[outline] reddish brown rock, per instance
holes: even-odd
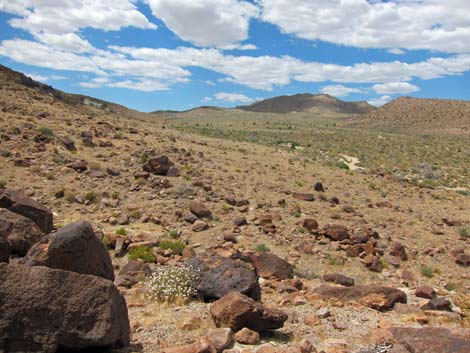
[[[427,303],[421,307],[424,310],[447,311],[452,312],[452,306],[450,301],[444,298],[440,298],[434,297],[436,298],[433,298]]]
[[[339,274],[325,274],[324,276],[323,274],[323,279],[327,282],[331,282],[337,284],[345,286],[354,286],[355,282],[352,278]]]
[[[152,173],[158,175],[166,175],[169,169],[171,164],[167,156],[163,155],[159,155],[161,156],[154,156],[149,158],[145,164],[144,163],[143,169],[145,172]]]
[[[5,262],[9,262],[9,258],[11,251],[9,243],[2,237],[0,237],[0,263]]]
[[[395,242],[391,244],[389,254],[396,257],[403,261],[406,261],[407,259],[407,255],[405,247],[403,244],[396,242]]]
[[[363,286],[344,287],[330,286],[322,286],[314,289],[313,293],[324,299],[334,298],[343,301],[354,301],[359,302],[364,305],[380,311],[386,311],[392,309],[396,303],[402,303],[406,304],[407,298],[405,293],[395,288],[373,285],[367,285]]]
[[[245,327],[236,333],[234,337],[237,342],[244,344],[250,345],[254,345],[258,343],[260,338],[260,336],[258,332],[249,329]]]
[[[212,304],[210,311],[215,324],[219,327],[230,327],[233,331],[238,331],[245,327],[255,331],[259,332],[281,328],[288,317],[286,313],[280,310],[272,308],[266,308],[260,303],[238,292],[231,292]]]
[[[470,352],[470,330],[466,329],[453,332],[447,329],[435,327],[421,328],[394,327],[390,329],[393,336],[397,341],[405,346],[410,352],[423,353],[466,353]]]
[[[327,237],[334,241],[341,241],[346,239],[349,238],[349,233],[347,227],[346,227],[342,225],[332,224],[334,225],[327,225],[324,229],[323,227],[322,233]]]
[[[299,200],[306,201],[310,202],[315,200],[314,195],[310,193],[293,193],[293,197]]]
[[[44,234],[32,220],[6,209],[0,209],[0,238],[4,238],[9,244],[12,253],[23,257],[31,247],[34,244],[43,238]]]
[[[30,267],[22,265],[0,264],[0,310],[1,314],[0,337],[0,348],[8,347],[7,352],[55,353],[59,347],[64,350],[83,350],[94,347],[128,346],[130,342],[130,330],[126,302],[112,282],[99,277],[52,269],[45,267]]]
[[[288,279],[293,277],[293,266],[286,261],[274,254],[269,252],[264,252],[262,253],[249,253],[248,255],[252,261],[259,275],[264,278],[269,279],[276,279],[281,280]]]
[[[436,295],[436,293],[432,287],[426,286],[421,286],[417,288],[416,287],[415,294],[418,297],[430,299],[434,298]]]
[[[57,233],[50,234],[38,243],[33,246],[22,260],[23,263],[29,266],[42,266],[85,274],[93,275],[105,278],[114,282],[114,272],[110,257],[103,244],[96,236],[90,223],[84,221],[80,221],[61,228]]]
[[[32,220],[39,228],[43,232],[47,234],[53,230],[53,215],[51,211],[33,199],[29,198],[14,190],[0,190],[0,207],[5,208],[13,212],[21,215]]]
[[[315,219],[307,218],[308,219],[304,219],[303,223],[303,227],[308,230],[308,231],[312,233],[318,229],[318,223]]]
[[[212,214],[210,210],[208,209],[206,205],[199,201],[193,200],[189,202],[189,208],[191,212],[195,215],[200,218],[210,218]]]
[[[216,352],[221,353],[232,344],[233,340],[233,334],[231,328],[217,328],[211,330],[207,333],[206,338],[210,345],[214,348]]]
[[[470,254],[464,253],[460,253],[455,256],[456,262],[455,260],[456,264],[457,264],[464,267],[469,267],[470,265]]]

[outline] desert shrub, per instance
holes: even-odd
[[[459,235],[466,238],[470,238],[470,227],[460,227],[458,233],[459,231]]]
[[[111,198],[115,200],[119,199],[120,195],[121,194],[117,191],[113,191],[111,195]]]
[[[84,200],[92,203],[96,201],[98,197],[96,193],[94,191],[90,191],[90,192],[85,193],[84,198]]]
[[[0,180],[0,189],[5,189],[7,185],[7,182],[3,180]]]
[[[445,287],[448,291],[456,291],[458,288],[457,284],[455,282],[451,281],[450,282],[449,281]]]
[[[176,229],[171,229],[169,232],[169,236],[172,238],[177,238],[179,235],[179,231]]]
[[[141,160],[141,164],[143,164],[147,163],[148,159],[148,156],[146,154],[142,154],[141,158],[140,162]]]
[[[177,254],[181,255],[185,247],[186,246],[184,242],[177,240],[165,239],[161,241],[160,240],[159,247],[160,248],[164,250],[170,249],[176,254]]]
[[[122,133],[118,132],[117,131],[114,135],[114,139],[119,139],[117,140],[123,139],[123,137]]]
[[[53,130],[49,128],[45,127],[40,127],[36,129],[39,132],[43,135],[49,137],[53,137],[54,135]]]
[[[429,278],[433,277],[434,276],[434,272],[432,268],[428,266],[425,266],[421,267],[421,274],[426,277]]]
[[[196,285],[200,275],[200,271],[189,265],[177,266],[171,265],[169,266],[161,267],[157,272],[150,277],[146,284],[150,298],[158,301],[167,302],[173,302],[177,300],[182,300],[186,301],[192,297],[196,296],[197,292]]]
[[[119,228],[114,232],[118,235],[124,236],[127,235],[127,231],[126,230],[124,227],[121,227]]]
[[[139,259],[144,261],[145,262],[153,262],[155,259],[155,255],[152,248],[149,246],[138,246],[130,249],[128,253],[128,259],[131,260],[137,260]]]
[[[256,251],[261,252],[268,252],[270,251],[269,247],[265,244],[261,243],[263,244],[258,244],[255,248]]]
[[[64,193],[64,197],[68,202],[72,203],[76,201],[76,196],[74,192],[69,190],[65,190]]]
[[[337,163],[336,166],[340,169],[346,170],[350,170],[349,166],[343,161],[341,161]]]

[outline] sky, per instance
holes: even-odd
[[[470,100],[470,0],[230,0],[0,0],[0,63],[44,83],[68,92],[87,95],[124,105],[142,111],[167,110],[183,110],[202,105],[233,106],[249,104],[261,99],[299,93],[326,93],[347,101],[365,100],[377,107],[401,96]]]

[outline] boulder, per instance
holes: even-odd
[[[322,233],[327,237],[334,241],[341,241],[346,239],[349,238],[349,234],[348,230],[346,226],[333,224],[334,225],[328,225],[323,228]]]
[[[452,312],[452,305],[450,301],[444,298],[440,298],[434,297],[436,298],[433,298],[427,303],[421,307],[421,309],[426,310],[447,311]]]
[[[231,328],[215,328],[217,329],[212,329],[207,333],[206,338],[210,345],[214,348],[216,352],[221,353],[232,344],[233,340],[233,334]]]
[[[258,343],[260,338],[260,336],[258,332],[249,329],[245,327],[246,328],[243,328],[234,335],[236,341],[242,344],[254,345]]]
[[[5,262],[9,262],[9,258],[11,251],[9,243],[2,237],[0,237],[0,263]]]
[[[122,267],[117,276],[115,282],[115,286],[120,287],[131,288],[140,281],[145,279],[152,274],[148,264],[141,260],[132,260]]]
[[[245,327],[255,331],[260,332],[281,328],[288,317],[286,313],[277,309],[264,307],[261,303],[257,302],[243,294],[236,292],[231,292],[212,304],[210,309],[211,315],[217,327],[230,327],[233,331],[238,331]]]
[[[316,182],[314,185],[314,190],[318,192],[324,192],[325,190],[323,184],[320,182]]]
[[[391,244],[390,250],[389,254],[398,258],[403,261],[406,261],[407,259],[407,255],[406,250],[404,245],[398,242],[395,242]]]
[[[407,300],[406,294],[400,290],[389,287],[374,285],[365,285],[363,286],[342,287],[332,286],[321,286],[313,290],[313,293],[326,300],[332,298],[342,301],[355,301],[373,309],[381,311],[385,311],[390,310],[394,307],[395,303],[402,303],[406,304]]]
[[[168,157],[164,155],[160,155],[158,156],[154,156],[149,158],[145,164],[144,163],[143,169],[145,172],[152,173],[158,175],[167,175],[171,165],[171,163]]]
[[[323,279],[327,282],[329,282],[349,287],[354,285],[355,283],[354,279],[340,274],[325,274],[324,276],[323,274]]]
[[[469,267],[470,265],[470,254],[466,253],[460,253],[455,256],[456,262],[455,260],[456,264],[457,264],[463,267]]]
[[[114,271],[110,257],[102,242],[97,238],[90,223],[84,221],[80,221],[61,228],[57,233],[50,234],[38,243],[33,246],[22,260],[22,263],[29,266],[42,266],[85,274],[99,276],[114,281]]]
[[[32,246],[44,237],[44,234],[32,220],[23,216],[5,209],[0,209],[0,238],[4,238],[8,243],[12,253],[23,257]]]
[[[65,136],[60,138],[60,141],[65,148],[70,151],[77,151],[74,141],[69,137]]]
[[[195,256],[188,260],[188,263],[198,269],[201,274],[197,284],[197,289],[202,298],[207,301],[221,298],[228,293],[233,291],[242,293],[256,300],[260,299],[261,293],[258,281],[258,275],[255,270],[254,266],[250,263],[241,259],[224,257],[209,251],[199,255]]]
[[[130,330],[126,302],[112,282],[99,277],[42,267],[30,267],[18,264],[0,264],[0,319],[0,347],[8,347],[6,352],[32,352],[53,353],[59,349],[68,350],[83,350],[94,347],[128,346],[130,342]]]
[[[318,229],[318,223],[315,219],[307,218],[308,219],[304,219],[303,223],[303,227],[308,230],[308,231],[312,233]]]
[[[0,190],[0,207],[5,208],[13,212],[21,215],[32,220],[39,228],[43,232],[47,234],[51,232],[53,228],[53,215],[51,211],[36,201],[23,195],[17,191],[5,189],[6,190]]]
[[[436,296],[436,292],[435,291],[432,287],[428,286],[419,286],[421,287],[417,287],[415,291],[415,295],[418,297],[429,299],[431,299],[435,297]]]
[[[272,253],[266,252],[260,253],[249,253],[248,255],[253,263],[259,275],[264,278],[269,279],[275,279],[282,280],[286,279],[293,278],[293,265],[284,260],[276,255]]]
[[[191,212],[192,213],[196,216],[200,218],[207,218],[211,217],[212,213],[211,212],[207,207],[206,205],[199,201],[193,200],[189,202],[189,208]]]
[[[470,352],[470,330],[466,329],[451,331],[445,328],[435,327],[419,328],[397,327],[390,328],[390,330],[395,340],[396,340],[403,345],[411,352],[422,353],[420,352],[433,353],[466,353]]]

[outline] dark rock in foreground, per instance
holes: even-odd
[[[0,237],[4,238],[9,243],[11,250],[11,252],[23,257],[32,246],[44,237],[44,234],[32,220],[6,209],[0,209]]]
[[[47,234],[51,232],[53,228],[53,215],[51,211],[33,199],[29,198],[14,190],[0,190],[0,207],[5,208],[13,212],[21,215],[30,219],[36,223],[40,230]]]
[[[201,276],[198,282],[197,289],[202,298],[207,301],[218,299],[231,292],[240,292],[256,300],[261,299],[261,292],[258,281],[258,276],[252,264],[243,260],[224,257],[214,253],[209,252],[194,257],[187,261],[189,264],[200,270]]]
[[[293,278],[293,266],[289,263],[276,255],[268,252],[262,253],[250,253],[249,256],[253,263],[259,275],[264,278],[269,279],[278,279],[280,280]]]
[[[90,223],[84,221],[80,221],[61,228],[57,233],[49,235],[33,246],[27,254],[22,260],[22,263],[29,266],[46,266],[52,268],[76,272],[82,274],[89,274],[102,277],[109,280],[114,281],[114,272],[111,260],[103,244],[96,236]]]
[[[130,331],[126,303],[112,282],[96,276],[82,275],[72,272],[52,269],[45,267],[30,267],[22,265],[0,264],[0,346],[10,353],[19,352],[31,352],[52,353],[58,349],[75,350],[99,347],[128,346],[130,342]]]

